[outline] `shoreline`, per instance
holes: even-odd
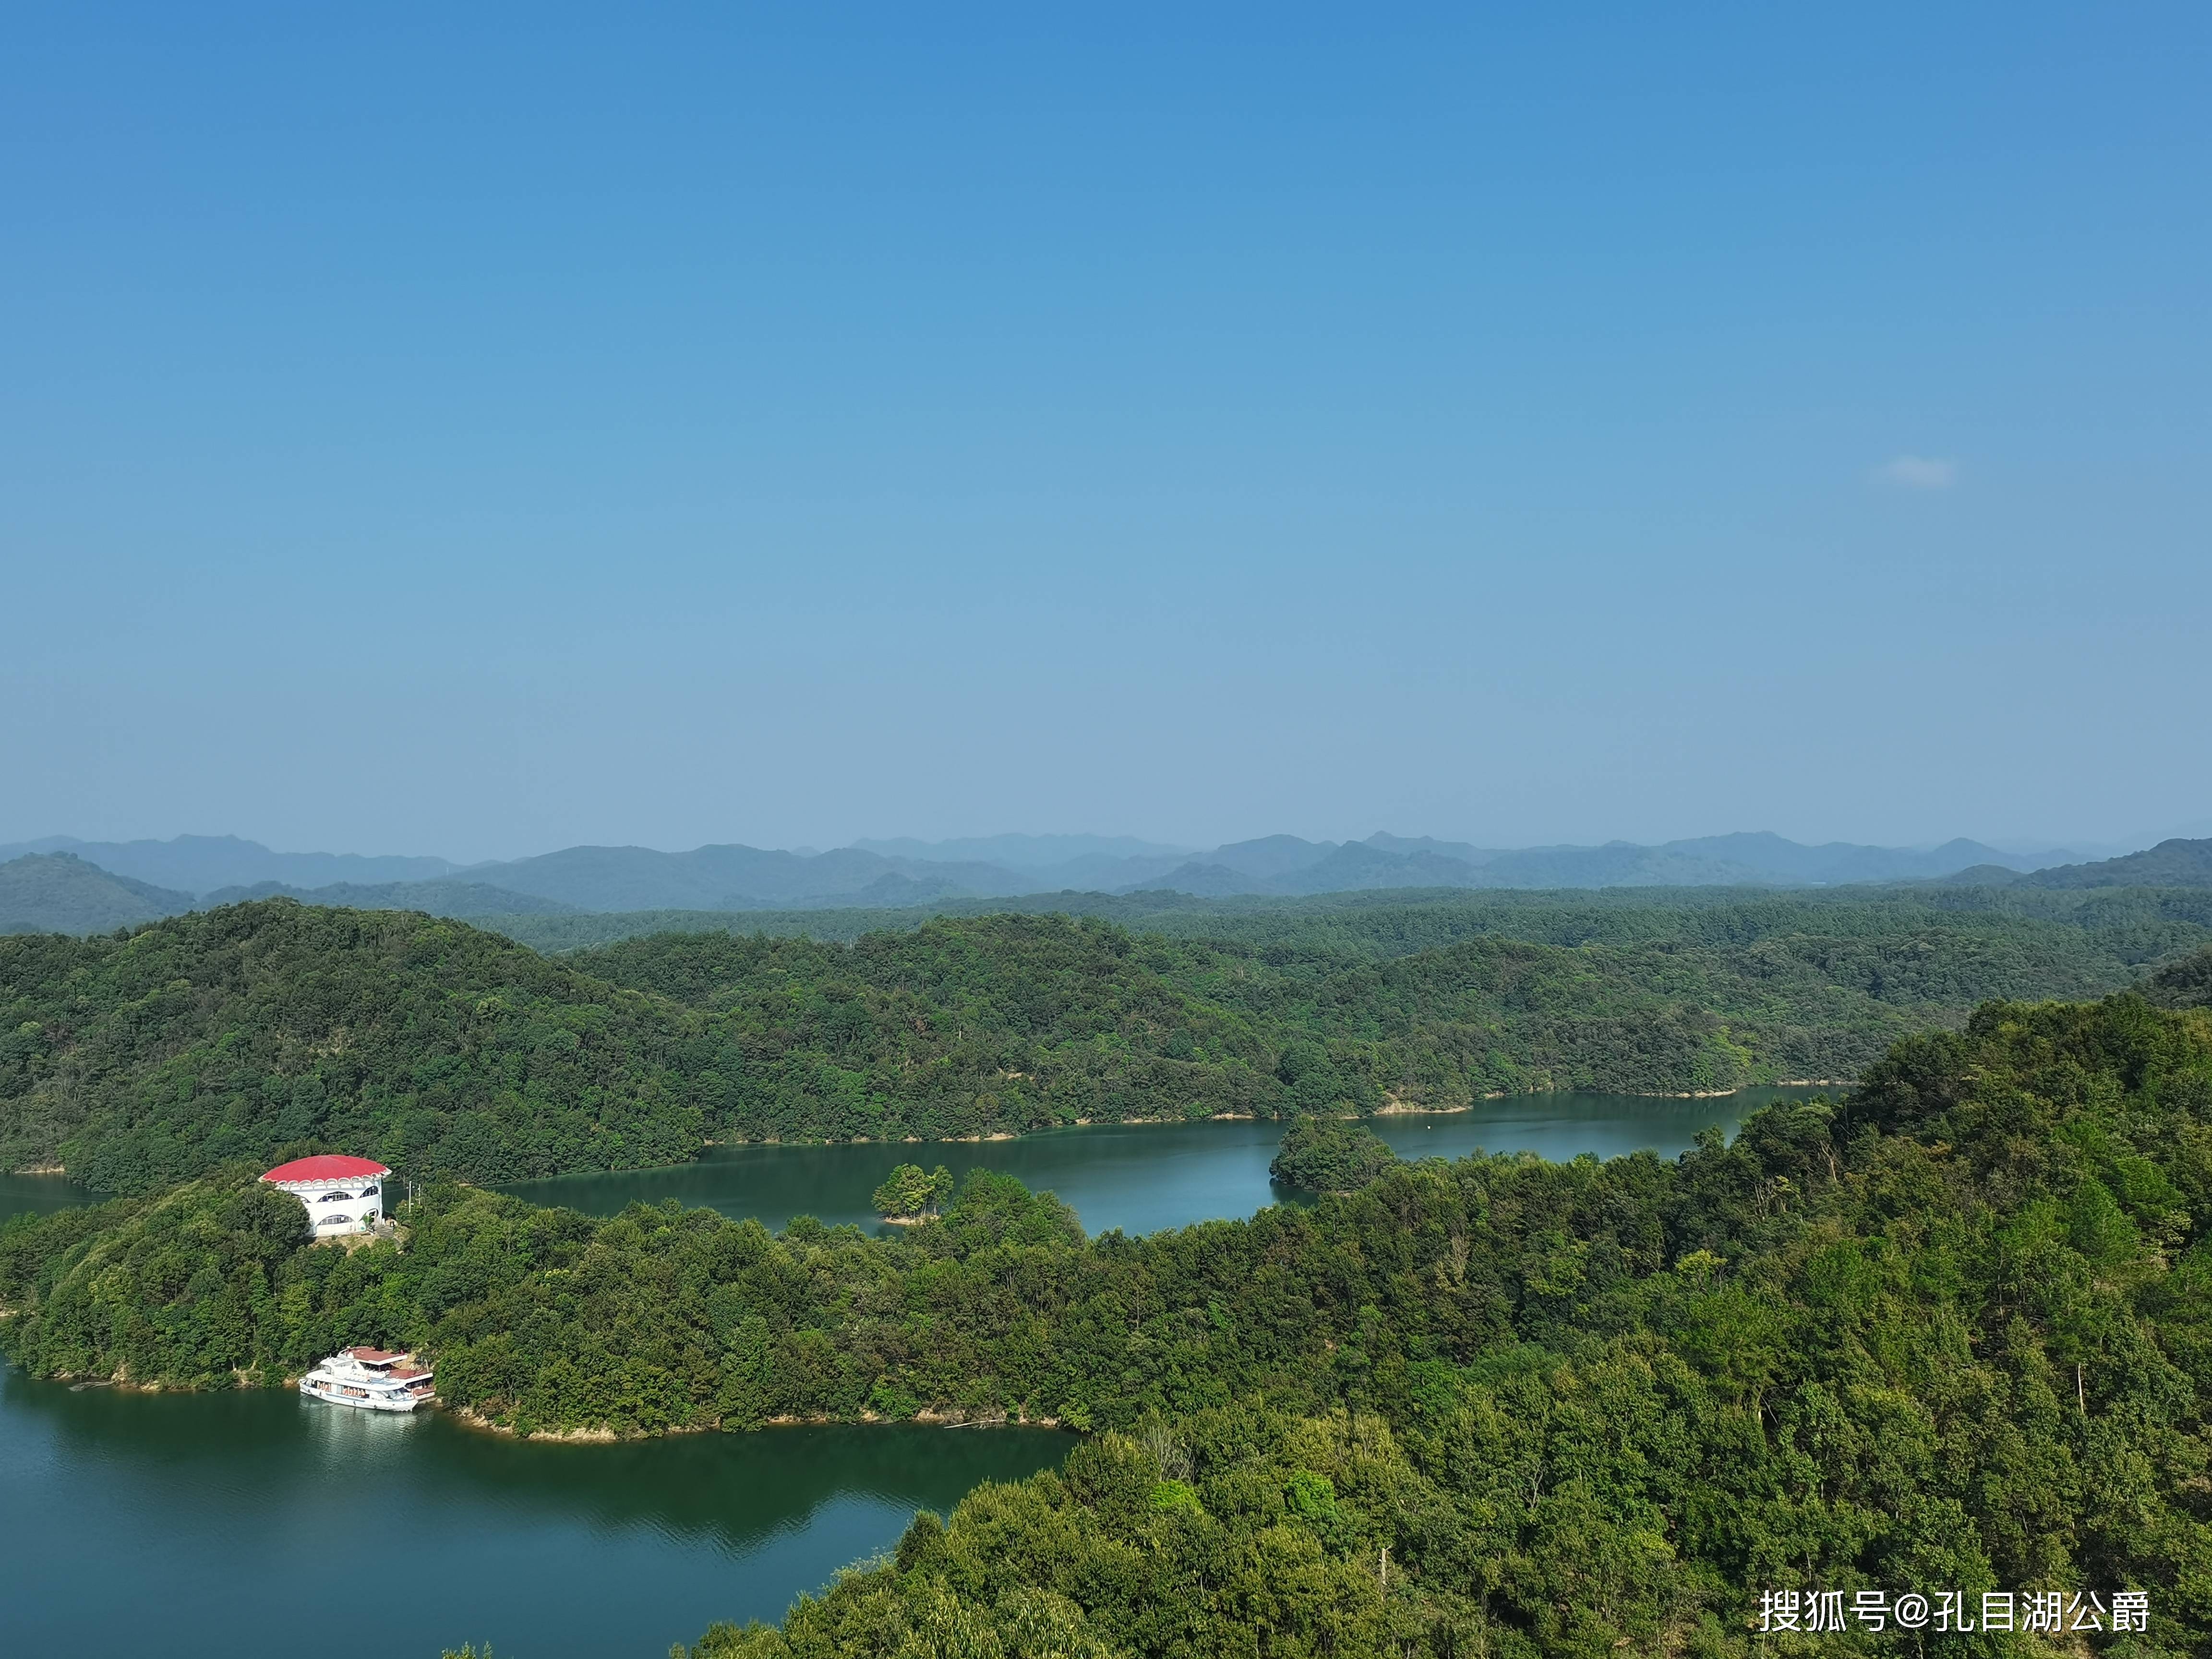
[[[706,1139],[702,1147],[788,1146],[821,1147],[866,1145],[954,1145],[1008,1141],[1094,1127],[1156,1127],[1213,1122],[1261,1121],[1255,1112],[1227,1111],[1191,1118],[1172,1114],[1099,1120],[1087,1117],[1017,1131],[1002,1130],[932,1139],[915,1135],[884,1137],[856,1136],[843,1139],[765,1137],[757,1139]],[[1504,1099],[1597,1094],[1660,1101],[1723,1099],[1763,1088],[1852,1088],[1856,1079],[1808,1078],[1747,1083],[1728,1089],[1677,1091],[1620,1091],[1583,1088],[1489,1091],[1471,1103],[1437,1105],[1408,1103],[1393,1096],[1371,1113],[1338,1114],[1346,1117],[1466,1114],[1488,1103]],[[574,1174],[631,1173],[635,1171],[583,1170]],[[663,1169],[684,1167],[678,1164],[641,1167]],[[1271,1120],[1288,1124],[1291,1116]]]
[[[1060,1429],[1066,1426],[1059,1418],[1000,1412],[970,1414],[963,1409],[922,1407],[908,1417],[890,1418],[866,1409],[856,1415],[778,1415],[735,1432],[768,1427],[848,1424],[859,1425],[900,1422],[944,1427],[1026,1426]],[[611,1443],[681,1433],[725,1431],[720,1420],[628,1432],[610,1427],[532,1430],[525,1435],[470,1407],[448,1405],[434,1398],[426,1403],[465,1427],[514,1438],[556,1443]],[[133,1394],[214,1393],[228,1388],[296,1392],[297,1376],[233,1371],[227,1383],[212,1379],[202,1386],[136,1380],[121,1369],[111,1374],[59,1373],[42,1378],[76,1391],[106,1387]],[[1477,1100],[1438,1108],[1392,1097],[1369,1116],[1464,1115],[1497,1099],[1589,1094],[1589,1091],[1492,1092]],[[1808,1079],[1746,1085],[1741,1089],[1644,1095],[1651,1101],[1722,1099],[1758,1088],[1849,1087],[1845,1080]],[[1136,1126],[1255,1120],[1256,1113],[1223,1113],[1200,1119],[1164,1117],[1112,1120]],[[927,1215],[896,1215],[879,1218],[884,1224],[904,1229],[924,1225],[935,1218]],[[940,1145],[1014,1139],[1014,1133],[951,1137]],[[382,1241],[362,1235],[319,1242],[353,1249]],[[740,1145],[866,1145],[871,1140],[858,1137],[851,1142],[746,1142]],[[0,1319],[10,1318],[20,1310],[0,1306]],[[1082,1121],[1057,1128],[1096,1127]],[[1358,1121],[1359,1114],[1345,1114],[1343,1121]],[[645,1168],[683,1169],[681,1164]]]
[[[1077,1433],[1060,1419],[1050,1416],[1032,1417],[1000,1412],[969,1415],[957,1407],[942,1411],[923,1407],[910,1418],[893,1418],[866,1410],[853,1419],[827,1414],[781,1414],[767,1418],[753,1427],[726,1430],[719,1420],[630,1433],[604,1427],[562,1430],[533,1430],[526,1434],[488,1417],[472,1407],[450,1406],[433,1401],[432,1407],[469,1431],[524,1443],[600,1445],[629,1443],[657,1438],[711,1433],[750,1434],[779,1428],[839,1426],[894,1426],[908,1424],[945,1429],[1032,1428]]]
[[[1152,1127],[1195,1123],[1259,1121],[1257,1113],[1230,1111],[1189,1118],[1178,1115],[1154,1115],[1100,1120],[1084,1118],[1022,1130],[997,1130],[929,1139],[920,1136],[884,1137],[857,1136],[844,1139],[768,1138],[732,1139],[702,1139],[699,1148],[763,1146],[830,1146],[872,1145],[952,1145],[997,1143],[1079,1128],[1115,1126]],[[1488,1102],[1515,1097],[1617,1092],[1585,1089],[1488,1091],[1477,1101],[1451,1105],[1420,1105],[1390,1097],[1370,1114],[1347,1114],[1348,1117],[1465,1114]],[[1666,1091],[1627,1091],[1632,1097],[1656,1100],[1723,1099],[1759,1088],[1854,1087],[1853,1079],[1787,1079],[1722,1090]],[[462,1179],[460,1185],[488,1184],[495,1188],[572,1177],[641,1173],[649,1170],[680,1169],[700,1161],[696,1156],[673,1163],[616,1169],[577,1169],[547,1176],[526,1176],[483,1183]],[[56,1164],[23,1167],[7,1173],[19,1176],[66,1177],[66,1168]],[[1273,1120],[1288,1124],[1289,1117]]]
[[[1086,1117],[1016,1131],[1001,1130],[931,1139],[915,1135],[899,1137],[855,1136],[845,1139],[778,1138],[702,1140],[701,1147],[792,1146],[813,1147],[869,1145],[945,1146],[1008,1141],[1094,1127],[1158,1127],[1211,1122],[1260,1121],[1256,1112],[1227,1111],[1194,1118],[1176,1115],[1135,1116],[1101,1120]],[[1723,1099],[1763,1088],[1852,1088],[1856,1079],[1812,1078],[1748,1083],[1727,1089],[1680,1091],[1618,1091],[1582,1088],[1489,1091],[1474,1101],[1455,1104],[1435,1105],[1409,1103],[1391,1096],[1370,1114],[1338,1114],[1347,1118],[1421,1115],[1458,1115],[1477,1110],[1483,1104],[1502,1099],[1597,1094],[1660,1101]],[[569,1171],[576,1175],[635,1173],[635,1170],[601,1170]],[[680,1163],[638,1168],[668,1169],[685,1167]],[[1271,1120],[1288,1124],[1291,1116]],[[556,1176],[525,1179],[561,1179]]]
[[[613,1445],[694,1434],[722,1433],[748,1434],[788,1427],[915,1425],[944,1429],[1026,1428],[1080,1434],[1060,1417],[992,1409],[971,1413],[959,1407],[920,1408],[910,1417],[892,1417],[866,1410],[854,1418],[826,1414],[778,1414],[750,1427],[726,1429],[719,1420],[629,1432],[605,1426],[561,1430],[535,1429],[526,1434],[489,1417],[473,1407],[445,1403],[434,1396],[410,1416],[440,1413],[466,1431],[514,1441],[550,1444]],[[0,1360],[31,1381],[78,1392],[100,1389],[138,1395],[207,1395],[229,1391],[221,1388],[173,1387],[131,1380],[122,1375],[102,1376],[70,1373],[41,1376],[23,1370],[11,1360]],[[295,1375],[260,1381],[234,1371],[230,1389],[299,1395]],[[343,1404],[301,1397],[305,1403],[338,1412],[355,1409]]]

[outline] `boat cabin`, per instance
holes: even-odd
[[[383,1217],[382,1184],[391,1170],[371,1159],[325,1153],[295,1160],[267,1171],[260,1180],[295,1196],[305,1207],[310,1236],[319,1238],[371,1231]]]
[[[412,1352],[356,1346],[323,1360],[301,1376],[299,1386],[303,1395],[362,1409],[409,1413],[433,1399],[434,1380],[431,1367],[416,1364]]]

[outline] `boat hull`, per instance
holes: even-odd
[[[298,1387],[305,1397],[362,1410],[410,1413],[428,1401],[429,1396],[396,1392],[390,1394],[365,1391],[356,1393],[344,1392],[344,1385],[319,1382],[313,1378],[302,1378]]]

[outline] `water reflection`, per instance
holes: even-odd
[[[418,1654],[471,1638],[538,1659],[606,1654],[658,1655],[717,1618],[777,1617],[793,1595],[894,1540],[916,1507],[947,1508],[981,1480],[1016,1480],[1060,1460],[1072,1441],[1048,1430],[815,1427],[603,1445],[526,1444],[470,1431],[434,1413],[410,1419],[345,1411],[278,1392],[155,1397],[33,1382],[9,1369],[0,1381],[0,1555],[35,1593],[0,1598],[0,1652],[152,1650],[191,1656],[289,1655],[333,1607],[378,1605],[381,1644]]]
[[[876,1228],[872,1192],[900,1162],[944,1163],[957,1173],[981,1167],[1014,1174],[1034,1189],[1051,1189],[1072,1205],[1092,1234],[1118,1227],[1132,1234],[1249,1214],[1288,1195],[1267,1176],[1284,1127],[1274,1121],[1206,1121],[1188,1124],[1096,1126],[995,1142],[712,1147],[690,1165],[616,1174],[578,1175],[505,1188],[537,1201],[611,1215],[632,1201],[660,1202],[671,1198],[780,1229],[798,1214]],[[1401,1156],[1460,1158],[1478,1149],[1496,1152],[1528,1151],[1562,1161],[1586,1152],[1606,1158],[1649,1148],[1668,1158],[1680,1153],[1709,1125],[1731,1133],[1747,1114],[1774,1098],[1824,1092],[1805,1088],[1765,1087],[1703,1100],[1585,1093],[1555,1093],[1499,1098],[1468,1113],[1395,1115],[1374,1120],[1374,1127]]]
[[[797,1214],[877,1229],[871,1194],[896,1164],[910,1161],[1002,1170],[1069,1200],[1093,1234],[1117,1227],[1133,1234],[1250,1213],[1286,1195],[1265,1174],[1282,1133],[1280,1123],[1207,1121],[1192,1124],[1096,1126],[994,1142],[708,1147],[694,1164],[615,1174],[588,1174],[514,1184],[502,1189],[539,1201],[612,1215],[634,1200],[659,1203],[669,1198],[781,1228]],[[1577,1092],[1505,1097],[1467,1113],[1408,1115],[1373,1120],[1377,1131],[1403,1156],[1459,1158],[1474,1151],[1531,1152],[1561,1161],[1586,1152],[1606,1158],[1647,1149],[1674,1157],[1710,1124],[1730,1133],[1752,1109],[1779,1097],[1800,1097],[1832,1090],[1770,1085],[1705,1100]],[[0,1176],[0,1220],[21,1211],[42,1212],[100,1199],[63,1176]]]
[[[45,1176],[0,1172],[0,1222],[18,1212],[46,1213],[53,1211],[100,1201],[103,1195],[91,1193],[64,1176]]]
[[[334,1614],[375,1607],[380,1645],[416,1654],[487,1636],[526,1659],[663,1652],[717,1619],[777,1618],[794,1594],[893,1541],[917,1507],[948,1508],[981,1480],[1012,1480],[1058,1462],[1072,1443],[1048,1431],[826,1426],[610,1445],[530,1445],[471,1432],[435,1413],[409,1419],[344,1411],[276,1392],[151,1397],[34,1382],[0,1368],[0,1551],[20,1587],[0,1599],[0,1653],[158,1651],[209,1659],[289,1658]],[[873,1224],[868,1195],[895,1164],[912,1159],[1003,1170],[1069,1199],[1091,1229],[1138,1231],[1250,1212],[1285,1195],[1267,1179],[1280,1125],[1208,1122],[1185,1126],[1112,1126],[981,1145],[714,1148],[696,1164],[628,1175],[569,1177],[516,1189],[602,1213],[672,1196],[781,1226],[799,1212]],[[1491,1103],[1474,1114],[1384,1118],[1376,1127],[1401,1155],[1458,1157],[1477,1147],[1558,1157],[1680,1151],[1708,1124],[1731,1130],[1748,1109],[1786,1091],[1763,1090],[1705,1102],[1556,1094]],[[0,1204],[55,1208],[74,1192],[58,1177],[14,1177],[0,1186]]]

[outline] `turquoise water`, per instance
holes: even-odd
[[[1287,1196],[1267,1175],[1285,1127],[1278,1121],[1203,1121],[1185,1124],[1095,1126],[992,1142],[712,1146],[694,1164],[631,1172],[569,1176],[503,1188],[534,1201],[611,1215],[632,1201],[660,1202],[671,1198],[780,1229],[796,1215],[876,1227],[872,1193],[898,1163],[945,1164],[957,1174],[978,1167],[1013,1174],[1035,1190],[1051,1189],[1073,1206],[1088,1231],[1139,1233],[1215,1218],[1245,1217]],[[1401,1156],[1460,1158],[1479,1149],[1497,1152],[1529,1151],[1561,1161],[1587,1152],[1605,1158],[1647,1148],[1671,1157],[1687,1148],[1702,1128],[1716,1125],[1730,1133],[1750,1110],[1775,1098],[1825,1092],[1817,1089],[1766,1087],[1704,1100],[1585,1093],[1554,1093],[1498,1098],[1467,1113],[1394,1115],[1372,1120],[1373,1126]]]
[[[90,1192],[64,1176],[0,1173],[0,1221],[17,1212],[46,1213],[58,1209],[100,1201],[102,1195]]]
[[[11,1586],[0,1598],[0,1654],[161,1652],[195,1659],[285,1659],[337,1640],[427,1659],[444,1646],[493,1639],[502,1659],[656,1658],[718,1619],[777,1618],[795,1595],[894,1541],[917,1507],[948,1508],[980,1480],[1017,1479],[1059,1462],[1073,1442],[1052,1431],[884,1425],[787,1429],[609,1445],[527,1444],[469,1431],[434,1412],[404,1419],[347,1411],[279,1391],[155,1397],[33,1382],[0,1368],[0,1552]],[[1002,1170],[1069,1200],[1090,1230],[1141,1231],[1251,1212],[1289,1195],[1267,1178],[1281,1124],[1210,1121],[1183,1125],[1100,1127],[986,1144],[714,1147],[695,1164],[627,1174],[568,1176],[509,1190],[599,1213],[671,1197],[781,1226],[798,1213],[874,1225],[872,1190],[902,1160]],[[1765,1089],[1707,1101],[1553,1094],[1490,1102],[1474,1113],[1386,1117],[1375,1127],[1405,1157],[1530,1150],[1551,1158],[1681,1151],[1707,1125],[1731,1131],[1749,1109],[1788,1091]],[[59,1176],[0,1178],[0,1212],[51,1209],[93,1198]]]
[[[671,1197],[780,1228],[799,1213],[831,1224],[876,1224],[871,1194],[893,1167],[903,1162],[1003,1170],[1069,1200],[1093,1234],[1117,1227],[1133,1233],[1250,1213],[1287,1195],[1266,1176],[1284,1127],[1276,1121],[1204,1121],[1188,1124],[1096,1126],[992,1142],[712,1146],[692,1164],[615,1174],[581,1174],[502,1188],[534,1200],[611,1215],[634,1200],[660,1202]],[[1577,1092],[1500,1097],[1468,1113],[1408,1115],[1370,1120],[1382,1136],[1406,1158],[1528,1151],[1559,1160],[1588,1152],[1604,1158],[1648,1149],[1673,1157],[1709,1124],[1732,1133],[1745,1115],[1771,1100],[1834,1091],[1818,1088],[1767,1086],[1705,1100]],[[63,1176],[0,1175],[0,1219],[21,1212],[43,1212],[100,1199]]]
[[[1060,1462],[1074,1439],[1048,1430],[886,1426],[793,1428],[605,1445],[526,1444],[471,1431],[433,1412],[409,1419],[352,1411],[274,1391],[155,1397],[33,1382],[0,1366],[0,1553],[9,1588],[0,1597],[0,1652],[12,1656],[158,1654],[187,1659],[292,1659],[332,1645],[420,1659],[489,1637],[502,1659],[657,1659],[718,1619],[778,1618],[795,1595],[894,1542],[920,1506],[945,1510],[981,1480],[1018,1479]]]

